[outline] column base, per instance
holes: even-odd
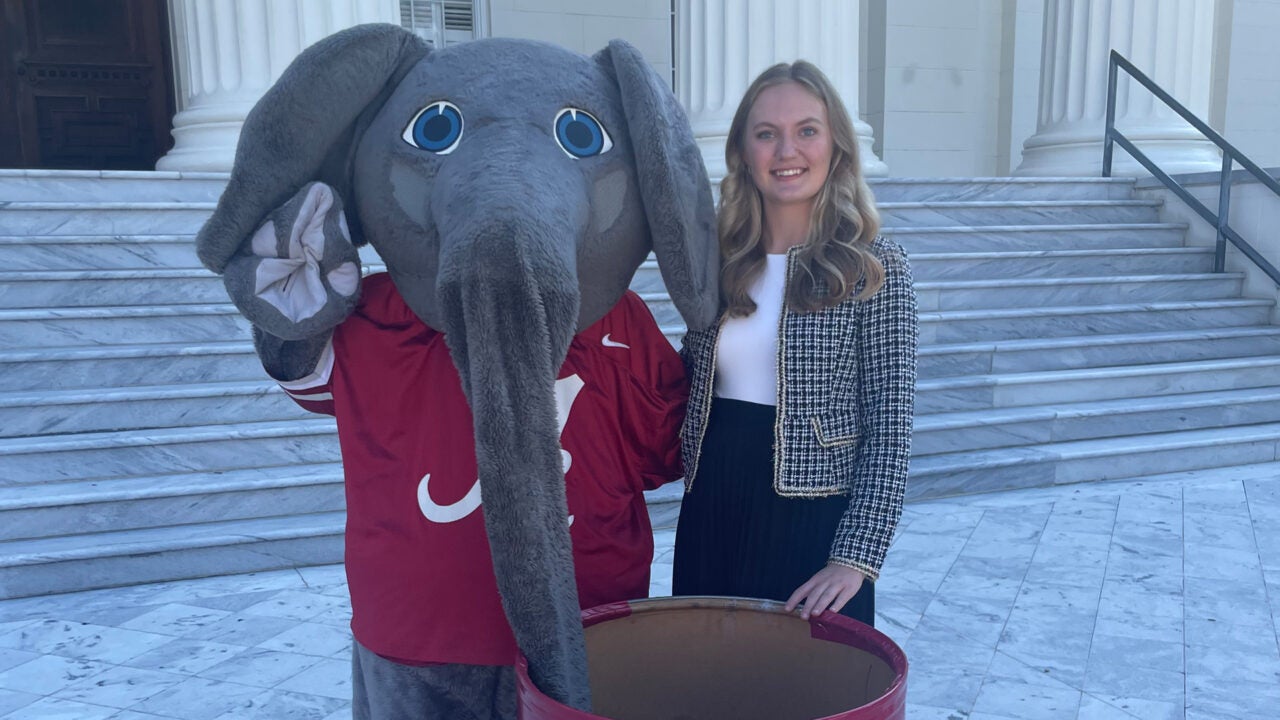
[[[1031,138],[1025,143],[1022,162],[1014,172],[1013,176],[1052,177],[1102,176],[1103,143],[1099,133],[1082,138],[1078,134],[1058,132],[1040,134]],[[1126,136],[1162,170],[1169,174],[1194,173],[1219,171],[1221,167],[1221,153],[1215,145],[1196,133],[1166,130],[1146,133],[1126,132]],[[1112,175],[1117,176],[1144,177],[1152,174],[1117,144],[1113,152]]]
[[[175,145],[168,153],[157,161],[155,169],[170,171],[207,171],[226,172],[231,170],[242,125],[253,103],[243,102],[214,107],[194,108],[179,113],[175,116],[173,134]]]

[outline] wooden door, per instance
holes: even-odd
[[[0,168],[154,169],[155,161],[171,147],[170,131],[173,108],[166,0],[0,0],[0,96],[9,100],[0,106]]]

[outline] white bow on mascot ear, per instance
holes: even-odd
[[[671,297],[692,330],[713,322],[719,301],[714,209],[707,176],[686,117],[668,87],[633,46],[617,40],[590,58],[548,44],[510,39],[479,40],[435,51],[399,26],[367,24],[330,36],[301,54],[246,118],[229,185],[197,241],[199,257],[214,272],[224,273],[229,294],[254,325],[258,353],[271,375],[287,381],[311,372],[333,329],[356,305],[359,259],[345,237],[374,246],[409,308],[426,324],[444,332],[472,410],[485,521],[503,605],[536,684],[551,697],[583,710],[589,707],[585,656],[567,525],[553,385],[572,337],[612,309],[652,248]],[[262,276],[289,272],[287,267],[260,268],[273,243],[280,249],[313,238],[302,255],[326,270],[310,283],[308,308],[282,307],[260,288]],[[337,212],[328,212],[322,232],[289,234],[301,206],[344,207],[350,228],[335,228]],[[255,230],[272,218],[276,229],[254,239]]]

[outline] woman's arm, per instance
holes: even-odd
[[[785,607],[790,611],[803,603],[802,615],[805,619],[825,611],[839,612],[857,593],[865,579],[876,580],[901,513],[908,468],[913,420],[918,336],[917,306],[910,268],[905,254],[899,246],[880,240],[885,250],[880,254],[886,275],[882,288],[863,304],[859,328],[859,385],[862,438],[854,475],[850,503],[837,528],[827,566],[817,572],[790,596]]]
[[[908,258],[898,245],[879,239],[886,246],[880,257],[885,269],[885,282],[879,291],[863,304],[859,330],[859,387],[862,436],[853,478],[850,505],[838,525],[828,562],[859,571],[874,581],[877,577],[902,512],[911,449],[919,326],[916,298]]]

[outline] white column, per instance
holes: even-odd
[[[1024,143],[1023,161],[1014,174],[1029,176],[1083,176],[1100,175],[1105,118],[1109,51],[1115,48],[1193,113],[1207,121],[1210,107],[1215,0],[1046,0],[1038,123],[1036,133]],[[1171,174],[1220,170],[1220,155],[1215,146],[1121,70],[1117,86],[1116,126],[1163,170]],[[1147,171],[1117,145],[1113,158],[1114,175],[1148,175]]]
[[[157,162],[157,170],[228,171],[231,167],[241,126],[249,110],[296,56],[307,46],[341,29],[368,22],[399,23],[398,0],[169,0],[179,111],[174,119],[174,148]]]
[[[833,82],[856,128],[864,171],[869,175],[887,175],[888,167],[872,152],[873,129],[859,118],[859,3],[848,0],[678,0],[676,13],[677,39],[677,92],[688,114],[712,180],[717,180],[725,175],[724,147],[732,117],[749,84],[761,71],[776,63],[805,59],[817,65]]]

